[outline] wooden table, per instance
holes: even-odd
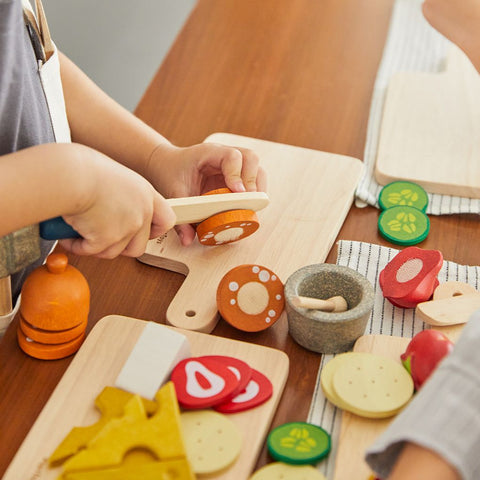
[[[200,142],[213,132],[228,132],[362,158],[364,148],[371,95],[387,32],[393,0],[199,0],[196,6],[138,106],[136,114],[176,144],[188,145]],[[113,261],[71,257],[71,263],[79,268],[88,279],[92,293],[89,329],[103,316],[114,313],[162,322],[168,305],[182,282],[182,276],[145,265],[131,258],[119,258]],[[29,358],[21,352],[16,343],[17,318],[0,342],[0,475],[4,472],[71,360],[67,359],[47,363]],[[320,357],[299,347],[288,335],[286,325],[276,327],[273,334],[268,330],[255,336],[242,334],[220,321],[213,334],[253,342],[283,349],[290,357],[291,365],[289,378],[272,426],[289,421],[306,420],[315,383]],[[462,264],[479,264],[479,254],[473,246],[478,238],[478,219],[472,215],[431,217],[431,233],[421,247],[441,250],[445,258]],[[378,210],[371,208],[359,209],[352,207],[338,238],[388,245],[377,233]],[[259,457],[258,467],[270,461],[265,447]],[[326,260],[332,264],[336,259],[335,247]]]

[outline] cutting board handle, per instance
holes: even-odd
[[[220,317],[216,306],[216,302],[210,300],[216,298],[216,292],[218,285],[210,278],[208,278],[207,272],[200,269],[195,270],[191,269],[185,279],[169,306],[166,313],[166,319],[168,323],[176,327],[206,333],[210,333],[214,328]]]

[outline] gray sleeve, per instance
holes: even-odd
[[[384,479],[388,476],[406,441],[413,442],[436,452],[457,469],[463,480],[480,480],[480,311],[476,311],[465,327],[452,353],[444,360],[406,408],[396,417],[387,429],[366,452],[366,461],[373,470]]]

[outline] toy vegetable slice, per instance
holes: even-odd
[[[325,430],[318,426],[304,422],[290,422],[282,425],[274,429],[269,435],[267,441],[268,450],[272,457],[276,460],[292,464],[311,464],[316,462],[323,458],[329,453],[331,446],[331,441],[330,436]]]
[[[382,210],[401,205],[413,207],[424,212],[428,205],[428,196],[425,190],[419,185],[415,183],[406,181],[395,181],[383,187],[379,195],[378,200],[379,205]]]
[[[394,206],[385,210],[379,215],[378,226],[379,230],[382,236],[391,242],[396,244],[408,246],[417,244],[423,241],[428,235],[430,228],[430,222],[428,216],[420,210],[410,206]]]
[[[433,292],[439,283],[437,276],[443,264],[443,256],[440,251],[434,250],[427,250],[416,247],[410,247],[404,249],[393,258],[380,273],[379,278],[379,283],[384,296],[394,305],[405,308],[414,308],[418,303],[426,301],[432,296]]]

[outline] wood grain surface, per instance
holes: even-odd
[[[33,478],[47,480],[58,478],[61,468],[52,469],[48,467],[48,458],[63,439],[74,426],[87,426],[98,420],[98,413],[94,405],[95,399],[105,386],[112,386],[145,326],[147,322],[127,317],[112,315],[99,321],[74,359],[29,433],[3,478],[5,480],[12,480]],[[198,356],[214,354],[232,356],[246,362],[252,367],[266,375],[273,384],[273,395],[268,401],[259,407],[232,415],[228,417],[238,428],[242,437],[242,447],[240,455],[233,465],[225,471],[210,478],[220,480],[235,480],[248,477],[252,470],[284,387],[288,372],[289,359],[282,351],[196,332],[179,330],[187,339],[190,345],[192,356]]]
[[[367,479],[372,472],[364,460],[364,452],[391,422],[393,417],[382,419],[373,419],[362,417],[346,411],[342,411],[341,427],[338,442],[338,448],[335,463],[334,480]],[[400,363],[400,355],[405,351],[410,339],[385,335],[367,335],[359,338],[355,344],[353,351],[372,353],[390,358]]]
[[[182,246],[174,231],[159,239],[149,241],[146,252],[139,260],[148,264],[187,274],[186,278],[169,307],[166,316],[167,322],[175,326],[210,333],[218,321],[216,293],[220,281],[232,268],[246,264],[263,266],[273,271],[283,283],[298,269],[307,265],[324,262],[343,223],[353,201],[354,193],[362,172],[362,163],[358,159],[230,134],[217,133],[208,137],[205,141],[247,148],[256,151],[261,157],[269,179],[270,206],[257,213],[261,227],[251,236],[233,244],[214,247],[203,246],[197,241],[187,249]]]
[[[438,73],[401,72],[391,77],[388,87],[383,112],[375,170],[375,175],[378,182],[383,185],[395,180],[409,180],[422,185],[427,192],[475,198],[480,198],[480,165],[478,161],[480,153],[480,76],[466,55],[459,49],[452,46],[448,56],[445,70]]]
[[[199,0],[167,56],[152,80],[136,110],[137,115],[176,144],[183,146],[201,142],[213,132],[228,132],[362,159],[372,91],[388,30],[393,0],[287,0],[262,0],[261,4],[256,0]],[[143,264],[134,259],[122,257],[111,261],[70,256],[71,263],[80,269],[89,282],[92,294],[88,331],[101,318],[111,313],[164,323],[168,306],[183,282],[185,276]],[[27,357],[17,347],[15,333],[18,317],[0,341],[0,438],[0,476],[5,471],[72,359],[44,362]],[[271,329],[253,334],[239,332],[224,322],[218,323],[212,334],[282,349],[290,357],[290,372],[284,392],[272,423],[273,427],[289,421],[303,421],[307,418],[318,372],[320,356],[302,348],[289,337],[286,322],[279,321]],[[421,247],[441,250],[445,258],[463,264],[479,264],[480,254],[474,246],[478,240],[478,217],[466,215],[431,217],[431,232]],[[363,209],[352,207],[337,237],[342,239],[364,241],[390,246],[377,232],[378,211],[370,207]],[[264,445],[256,467],[272,462]],[[327,262],[335,264],[337,252],[334,246],[327,257]]]

